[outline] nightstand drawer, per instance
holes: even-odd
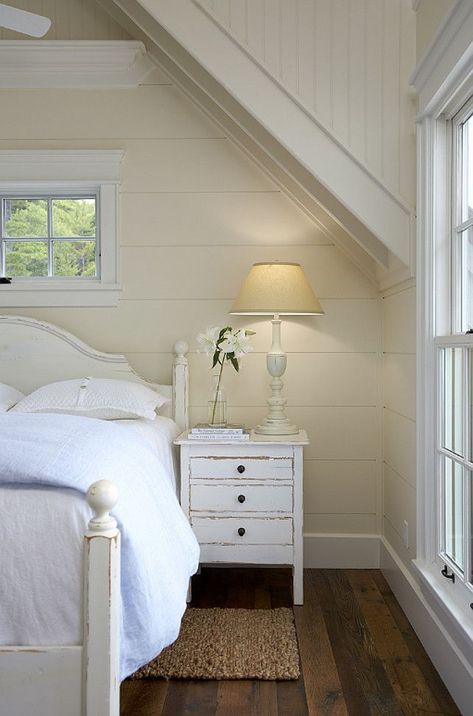
[[[291,458],[274,458],[266,457],[262,458],[244,457],[237,458],[203,457],[195,457],[190,459],[190,479],[198,478],[215,479],[233,479],[237,478],[250,479],[293,479],[293,466]]]
[[[292,513],[293,507],[293,490],[291,485],[252,485],[244,484],[240,485],[204,484],[191,483],[190,490],[190,511],[227,512],[271,512]]]
[[[208,518],[191,516],[191,523],[199,543],[206,544],[232,544],[237,545],[256,544],[260,545],[269,544],[289,545],[293,543],[293,522],[291,518],[240,518],[236,517]]]

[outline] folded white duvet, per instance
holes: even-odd
[[[121,673],[122,679],[158,653],[176,638],[185,606],[188,577],[198,568],[198,545],[176,498],[166,470],[147,439],[137,430],[93,419],[59,415],[0,415],[0,538],[0,644],[45,644],[45,635],[49,634],[52,643],[77,643],[81,642],[80,625],[82,536],[90,511],[82,494],[96,479],[113,479],[119,490],[119,501],[114,511],[122,536],[122,578]],[[45,554],[51,568],[38,575],[37,562],[45,565]],[[66,496],[68,509],[64,510]]]

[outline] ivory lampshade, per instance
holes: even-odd
[[[231,314],[248,315],[320,315],[324,312],[300,265],[296,263],[276,263],[257,263],[253,265],[242,286],[238,296],[230,311]]]
[[[287,357],[281,346],[281,324],[280,315],[320,315],[324,312],[300,265],[296,263],[257,263],[253,265],[242,286],[238,296],[230,311],[231,314],[244,315],[272,315],[272,344],[267,356],[267,368],[271,378],[271,397],[268,401],[268,414],[262,423],[255,428],[254,432],[259,435],[276,436],[292,435],[299,432],[299,428],[289,421],[285,413],[286,401],[282,394],[283,383],[281,378],[286,369]]]

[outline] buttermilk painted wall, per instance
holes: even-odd
[[[264,416],[268,387],[264,356],[270,344],[270,324],[262,318],[248,322],[227,313],[251,264],[256,261],[285,260],[301,262],[326,312],[324,316],[283,321],[283,343],[289,354],[286,387],[289,416],[308,431],[312,443],[305,453],[305,533],[369,534],[380,533],[380,389],[381,318],[379,292],[318,227],[313,224],[248,157],[178,91],[166,75],[157,70],[137,90],[12,90],[0,92],[0,148],[111,148],[124,150],[120,204],[120,242],[122,297],[117,308],[41,308],[0,310],[45,319],[64,327],[100,350],[124,352],[136,370],[147,378],[165,382],[170,378],[173,342],[180,337],[190,341],[190,410],[192,423],[205,419],[210,380],[209,360],[196,352],[196,334],[210,325],[247,325],[255,329],[254,352],[243,360],[240,376],[228,369],[224,381],[228,392],[230,420],[254,425]],[[56,39],[90,39],[91,4],[71,0],[60,4],[61,19],[56,28]],[[120,31],[104,17],[100,21],[102,39],[116,38]],[[30,9],[45,12],[59,7],[57,3],[30,3]],[[78,22],[80,8],[87,14]]]

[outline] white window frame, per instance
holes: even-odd
[[[438,397],[440,389],[439,372],[437,368],[438,351],[444,336],[448,345],[471,345],[471,336],[454,335],[455,326],[452,322],[452,258],[450,249],[451,213],[451,121],[473,94],[473,7],[470,0],[459,0],[442,26],[412,78],[419,97],[419,111],[417,121],[417,330],[417,558],[413,564],[420,578],[420,584],[429,605],[463,654],[473,663],[473,612],[469,604],[473,602],[472,591],[457,579],[454,584],[441,575],[437,559],[440,534],[438,481],[432,477],[437,474],[439,413]]]
[[[97,233],[100,237],[100,277],[78,282],[70,279],[44,278],[19,279],[9,284],[0,284],[0,307],[79,306],[113,306],[118,303],[120,292],[119,273],[118,201],[120,177],[120,166],[124,152],[117,150],[0,150],[0,193],[37,194],[56,194],[89,193],[97,195]]]

